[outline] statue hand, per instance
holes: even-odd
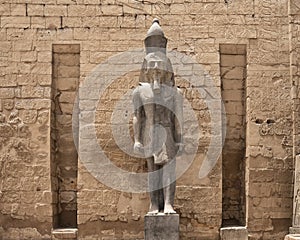
[[[143,154],[144,147],[143,146],[140,142],[135,142],[134,145],[134,153],[139,154]]]

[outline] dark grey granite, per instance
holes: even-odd
[[[144,219],[145,221],[145,240],[179,240],[179,214],[163,214],[151,215],[147,214]]]

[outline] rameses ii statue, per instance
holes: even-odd
[[[156,214],[160,212],[167,214],[171,214],[176,213],[173,207],[176,184],[176,156],[182,151],[182,113],[183,109],[181,92],[175,85],[174,75],[172,65],[170,60],[166,54],[167,41],[157,19],[154,19],[152,25],[148,31],[145,40],[146,53],[140,74],[139,85],[133,92],[134,115],[133,119],[134,137],[134,151],[147,159],[147,163],[149,174],[148,180],[150,195],[150,208],[148,214]]]

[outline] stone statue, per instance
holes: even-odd
[[[182,96],[179,89],[175,86],[174,75],[171,63],[169,59],[166,55],[166,49],[167,41],[157,19],[154,19],[145,39],[146,54],[142,67],[139,86],[133,91],[134,116],[133,120],[134,136],[134,149],[135,153],[143,155],[147,160],[149,175],[148,179],[150,195],[150,208],[148,214],[156,214],[160,212],[167,214],[175,214],[173,206],[176,183],[175,184],[176,176],[175,170],[176,164],[176,156],[182,149]]]

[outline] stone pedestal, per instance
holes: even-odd
[[[300,235],[298,234],[289,234],[291,235],[286,235],[284,239],[285,240],[300,240]]]
[[[177,214],[171,214],[167,215],[163,214],[153,215],[149,215],[147,214],[144,219],[145,221],[144,230],[145,228],[145,240],[179,240],[179,215]]]
[[[221,228],[220,231],[220,239],[223,240],[248,240],[248,232],[246,227],[228,227],[224,228]]]
[[[292,234],[298,234],[300,237],[299,232],[300,234],[300,228],[298,227],[290,227],[289,229],[289,233]]]
[[[51,238],[52,240],[67,239],[77,239],[78,228],[63,228],[61,229],[54,229],[52,230],[52,234]]]

